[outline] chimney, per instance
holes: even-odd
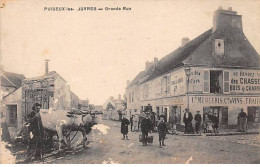
[[[121,100],[121,95],[119,93],[118,98],[118,100]]]
[[[157,67],[159,62],[157,57],[154,57],[154,67]]]
[[[223,7],[219,7],[219,9],[214,12],[213,25],[213,32],[217,30],[220,31],[225,31],[229,30],[233,31],[234,30],[238,30],[242,32],[243,31],[242,26],[242,17],[241,15],[237,15],[237,12],[232,10],[232,7],[229,7],[228,10],[225,10],[221,8]]]
[[[112,96],[110,96],[110,100],[112,100],[113,102],[114,98],[113,96]]]
[[[130,80],[127,80],[127,88],[130,84]]]
[[[148,60],[145,64],[145,71],[147,71],[152,65],[153,67],[153,62],[149,62]]]
[[[48,64],[49,60],[46,59],[45,62],[45,74],[48,74],[49,70]]]
[[[187,37],[183,37],[181,41],[181,47],[185,46],[189,41],[189,38]]]

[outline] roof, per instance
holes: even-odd
[[[62,81],[63,79],[65,83],[67,81],[62,77],[55,71],[52,71],[48,73],[41,76],[30,78],[25,79],[25,81],[29,81],[27,82],[38,80],[43,80],[49,78],[57,79],[55,78],[58,77],[62,79]]]
[[[260,68],[260,62],[259,55],[247,39],[242,31],[237,31],[232,29],[223,31],[218,30],[213,32],[213,29],[211,28],[196,38],[192,40],[182,47],[177,48],[176,50],[162,58],[159,62],[157,67],[151,66],[148,70],[140,72],[132,81],[128,87],[146,82],[158,76],[162,75],[171,71],[181,66],[185,65],[194,66],[223,67],[229,67],[252,68]],[[224,39],[225,55],[223,56],[217,56],[213,54],[214,45],[215,39]]]
[[[1,82],[1,86],[8,87],[13,87],[17,88],[21,87],[22,83],[22,80],[26,79],[25,78],[25,76],[21,74],[14,73],[8,72],[2,70]]]

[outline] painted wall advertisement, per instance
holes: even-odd
[[[235,97],[217,96],[191,96],[190,99],[191,103],[194,104],[212,105],[252,105],[252,106],[256,105],[260,105],[260,97]]]
[[[259,93],[260,91],[260,71],[254,71],[242,70],[238,70],[240,71],[236,71],[230,72],[230,92],[235,92],[252,93]]]

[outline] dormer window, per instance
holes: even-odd
[[[215,54],[218,55],[224,55],[224,40],[222,39],[215,39]]]

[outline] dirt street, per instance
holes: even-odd
[[[45,163],[51,163],[86,164],[84,163],[91,164],[96,163],[100,164],[105,163],[141,164],[146,163],[160,163],[164,164],[173,163],[182,163],[180,164],[189,163],[228,163],[226,164],[235,163],[259,163],[260,157],[260,150],[259,135],[220,136],[222,137],[206,136],[180,136],[167,135],[166,146],[162,148],[159,148],[158,141],[158,133],[151,133],[154,137],[154,143],[144,147],[138,140],[139,132],[129,132],[129,140],[121,140],[122,136],[120,132],[120,122],[118,122],[103,120],[103,125],[108,127],[111,129],[106,129],[102,132],[98,130],[93,130],[92,134],[88,137],[91,141],[88,149],[82,149],[77,152],[69,152],[58,157],[53,157],[45,159]],[[246,141],[248,137],[249,142],[241,142],[242,140]],[[259,141],[252,144],[250,141]]]

